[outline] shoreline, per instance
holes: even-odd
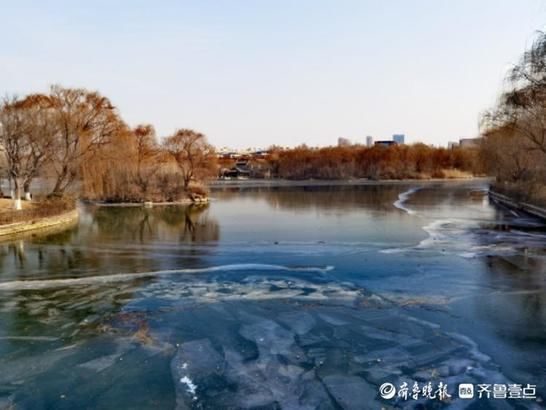
[[[27,234],[33,234],[53,228],[65,227],[75,223],[79,218],[79,212],[76,206],[76,208],[57,215],[39,218],[35,218],[28,221],[22,221],[4,225],[0,225],[0,240],[12,239],[16,236],[24,236]]]
[[[224,188],[249,188],[272,187],[279,187],[336,186],[396,185],[419,184],[450,183],[461,183],[475,181],[480,181],[487,182],[491,181],[491,177],[473,177],[471,178],[449,178],[417,179],[376,180],[364,179],[319,180],[315,179],[301,180],[273,179],[248,179],[226,180],[216,180],[209,183],[208,186],[212,191]]]
[[[511,209],[521,211],[546,221],[546,209],[542,208],[538,206],[522,202],[517,201],[505,195],[496,192],[490,189],[488,192],[489,196],[495,203],[503,205]]]
[[[164,202],[148,202],[150,201],[142,202],[109,202],[93,201],[81,200],[80,202],[85,205],[88,205],[100,207],[137,207],[152,208],[158,206],[162,207],[167,206],[177,206],[204,205],[209,204],[210,198],[207,197],[206,199],[198,201],[193,201],[189,199],[180,201]]]

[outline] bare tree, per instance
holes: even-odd
[[[152,125],[140,125],[132,130],[135,145],[136,169],[134,182],[140,190],[141,197],[145,199],[149,194],[149,189],[150,185],[153,181],[153,177],[158,173],[164,160],[164,154],[157,142],[155,130]]]
[[[120,130],[123,126],[115,108],[108,99],[95,92],[90,92],[84,89],[72,89],[53,86],[51,90],[51,96],[53,103],[54,120],[58,128],[53,157],[51,164],[55,174],[55,183],[52,194],[62,195],[75,180],[79,173],[83,161],[91,161],[98,148],[108,143]]]
[[[4,98],[0,110],[0,142],[3,148],[7,164],[8,177],[14,186],[15,208],[21,210],[21,188],[27,195],[27,199],[30,199],[30,187],[31,183],[51,156],[55,131],[50,115],[51,101],[48,96],[33,94],[21,99],[10,97]]]
[[[188,191],[191,181],[195,179],[201,180],[215,174],[216,170],[214,150],[212,146],[207,143],[206,137],[202,134],[190,129],[181,129],[176,131],[173,135],[164,139],[163,146],[176,163],[182,177],[184,189]]]
[[[481,154],[485,164],[497,179],[496,189],[504,189],[508,194],[539,203],[546,203],[546,33],[539,32],[537,38],[530,48],[524,52],[519,61],[510,72],[507,78],[507,89],[501,94],[497,106],[482,116],[481,126],[484,137]]]
[[[482,119],[482,126],[487,130],[496,128],[511,129],[511,131],[529,142],[528,150],[539,150],[546,155],[546,33],[539,32],[537,38],[529,50],[525,51],[520,60],[508,74],[508,90],[502,94],[496,108],[486,113]]]

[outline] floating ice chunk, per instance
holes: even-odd
[[[8,384],[12,384],[26,381],[40,374],[47,372],[59,362],[71,355],[74,352],[70,350],[58,351],[52,350],[45,354],[31,355],[20,357],[0,357],[0,369],[10,369],[5,371],[0,371],[0,386]]]
[[[367,380],[378,385],[384,382],[388,381],[392,381],[394,377],[402,375],[402,371],[396,367],[388,366],[380,362],[377,365],[367,368],[364,372]]]
[[[346,325],[349,323],[348,322],[340,318],[329,315],[320,312],[319,316],[321,319],[330,324],[336,326],[341,326]]]
[[[375,350],[365,354],[361,355],[355,357],[355,361],[359,363],[368,363],[374,366],[376,363],[380,363],[384,366],[390,365],[391,366],[401,367],[407,365],[413,357],[409,353],[397,347],[392,348],[385,349],[379,350]]]
[[[224,363],[224,359],[213,347],[209,339],[202,339],[184,343],[180,345],[175,356],[171,362],[171,369],[177,380],[189,374],[195,379],[203,378],[215,374],[219,374],[223,371]]]
[[[272,406],[276,403],[282,408],[306,408],[300,403],[298,398],[302,388],[301,381],[304,372],[302,368],[291,364],[285,365],[280,362],[277,355],[261,356],[256,360],[244,361],[240,354],[224,348],[227,363],[226,376],[230,383],[237,385],[236,394],[229,394],[230,406],[225,403],[226,407],[243,408],[251,408],[267,406]]]
[[[293,333],[285,329],[275,322],[268,319],[263,319],[258,322],[242,326],[240,330],[241,336],[256,343],[261,353],[265,351],[271,354],[276,354],[291,355],[291,347],[295,342]]]
[[[390,330],[386,330],[366,325],[360,325],[359,328],[363,331],[367,338],[399,345],[405,347],[413,345],[420,343],[420,339],[402,333],[396,332]]]
[[[303,335],[309,332],[315,325],[316,321],[312,315],[306,312],[287,312],[278,316],[278,320],[282,323],[291,328],[295,333],[299,335]]]
[[[322,381],[331,395],[342,408],[347,410],[369,408],[378,408],[379,403],[375,400],[378,393],[377,389],[373,387],[360,377],[340,375],[331,375],[323,378]]]
[[[198,385],[205,383],[209,377],[216,376],[222,374],[225,367],[225,363],[223,358],[214,348],[208,339],[200,339],[181,344],[171,362],[171,373],[175,383],[177,408],[182,409],[189,407],[187,404],[188,394],[191,401],[197,400],[197,393]]]
[[[114,353],[96,358],[80,364],[77,366],[84,368],[100,372],[112,366],[122,358],[120,357],[128,351],[128,350],[132,349],[132,345],[125,339],[119,339]]]
[[[117,362],[121,355],[121,353],[116,353],[109,355],[103,356],[89,361],[78,365],[80,367],[96,371],[97,372],[101,372],[106,369],[112,366]]]
[[[468,337],[458,333],[450,332],[445,334],[450,336],[457,341],[458,341],[469,346],[472,357],[479,361],[483,363],[491,361],[491,357],[481,352],[478,347],[477,343]]]

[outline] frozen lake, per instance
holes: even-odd
[[[225,187],[213,191],[213,201],[207,208],[101,208],[82,206],[79,225],[66,231],[0,244],[0,408],[37,409],[110,408],[308,409],[435,408],[543,408],[546,391],[546,228],[541,221],[489,204],[485,181],[468,182],[347,185]],[[459,383],[536,386],[536,398],[459,400],[456,395]],[[403,398],[381,399],[378,386],[391,382],[397,389],[403,384],[423,386],[445,384],[452,399]]]

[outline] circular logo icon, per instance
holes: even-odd
[[[396,390],[395,386],[391,383],[384,383],[379,387],[379,392],[382,398],[387,399],[391,399],[395,396],[396,392]]]

